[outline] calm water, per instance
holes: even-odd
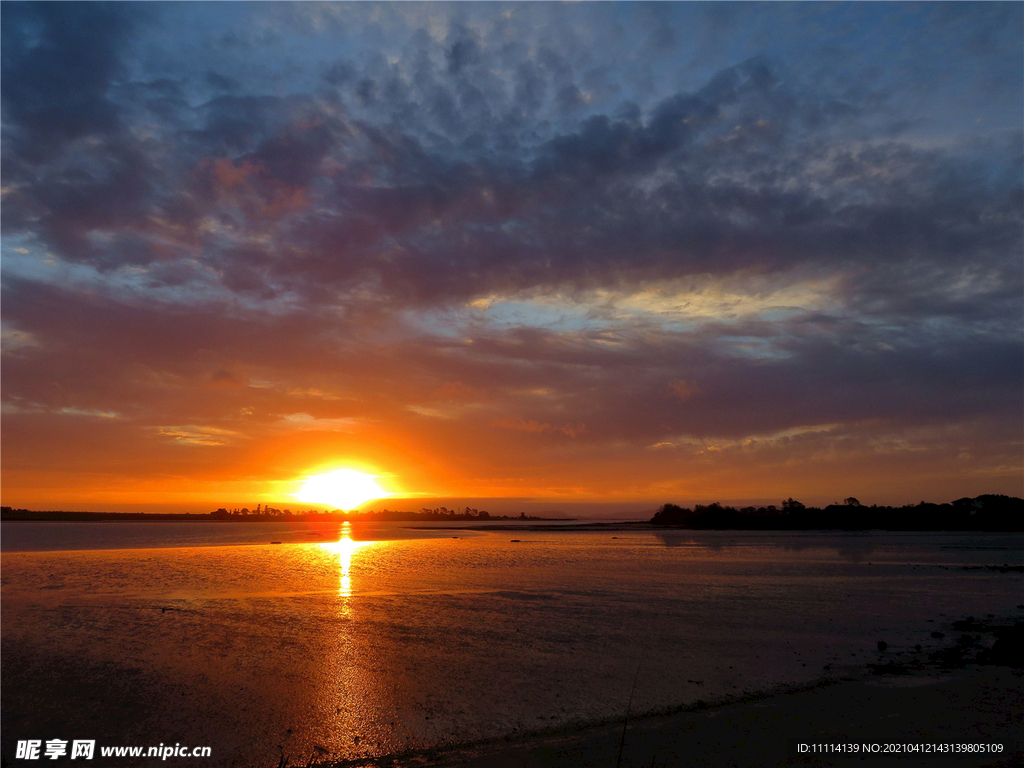
[[[303,762],[310,756],[354,757],[622,717],[639,667],[633,710],[648,712],[836,675],[877,656],[875,641],[885,638],[892,653],[931,640],[928,632],[968,613],[1015,616],[1024,591],[1021,575],[960,566],[1024,563],[1024,536],[1001,534],[795,534],[714,532],[416,531],[396,526],[349,527],[304,524],[4,523],[2,529],[3,750],[10,758],[15,739],[88,738],[107,745],[209,744],[214,756],[202,765],[271,765],[283,754]]]

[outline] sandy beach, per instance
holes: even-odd
[[[585,730],[476,745],[470,747],[363,763],[373,765],[491,768],[578,766],[742,766],[923,765],[1005,766],[1021,764],[1024,754],[1020,748],[1024,727],[1024,673],[1001,667],[966,669],[933,675],[885,676],[793,692],[777,692],[743,702],[631,721],[618,761],[622,724],[609,724]],[[895,757],[797,754],[795,744],[870,744],[947,743],[1002,743],[1004,752],[979,755],[943,756],[912,754]]]
[[[619,766],[623,768],[672,768],[686,766],[827,766],[878,765],[1007,766],[1024,765],[1024,673],[1019,669],[974,666],[962,669],[904,675],[880,675],[800,690],[770,692],[744,701],[631,720],[623,738],[623,723],[612,723],[579,730],[541,734],[372,759],[322,764],[334,768],[522,768],[591,768]],[[971,754],[883,754],[894,745],[984,745],[988,752]],[[814,754],[815,745],[854,745],[859,754]],[[879,753],[865,754],[866,744],[878,745]],[[808,745],[805,753],[798,752],[798,744]],[[921,746],[925,749],[959,748]]]
[[[742,766],[746,767],[878,765],[1008,766],[1024,764],[1024,622],[980,621],[970,617],[953,622],[953,626],[968,630],[933,652],[886,654],[880,648],[878,663],[867,665],[859,677],[796,688],[780,688],[728,703],[702,704],[671,713],[643,717],[585,728],[535,734],[361,761],[323,764],[332,768],[494,768],[623,767]],[[822,752],[835,749],[854,750],[851,754]]]

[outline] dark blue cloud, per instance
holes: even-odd
[[[130,4],[80,3],[69,2],[37,3],[15,2],[2,6],[3,41],[2,84],[5,125],[14,129],[4,140],[13,142],[20,156],[32,160],[44,160],[56,153],[64,143],[85,136],[116,131],[120,124],[117,106],[108,98],[108,90],[113,80],[123,73],[120,50],[137,22],[142,9]]]

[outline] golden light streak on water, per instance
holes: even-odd
[[[315,548],[337,569],[336,630],[325,637],[324,653],[319,662],[320,678],[313,695],[315,708],[311,719],[320,725],[318,738],[310,742],[315,750],[327,749],[327,753],[320,751],[300,751],[292,755],[302,761],[310,757],[322,758],[329,754],[336,759],[346,755],[368,755],[389,735],[381,730],[380,711],[388,705],[382,694],[380,682],[373,673],[376,652],[364,633],[358,629],[359,573],[367,574],[359,565],[369,549],[387,542],[354,540],[352,526],[346,520],[338,534],[338,540],[318,543]]]
[[[340,567],[339,586],[339,595],[342,600],[342,615],[348,616],[348,604],[352,594],[351,574],[353,557],[358,550],[379,543],[370,541],[354,541],[351,536],[352,531],[350,522],[346,521],[342,526],[339,540],[334,542],[324,542],[319,544],[320,547],[337,555]]]

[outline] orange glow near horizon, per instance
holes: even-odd
[[[318,504],[327,504],[335,508],[347,510],[355,508],[369,500],[383,498],[393,495],[380,487],[373,475],[349,469],[342,469],[326,473],[310,476],[301,490],[295,496],[299,501]]]

